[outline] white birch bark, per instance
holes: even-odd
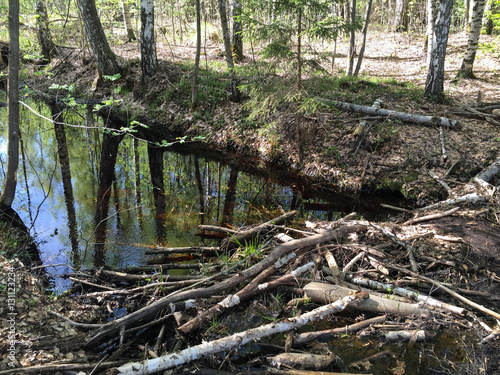
[[[444,83],[444,68],[445,58],[453,5],[454,0],[439,0],[438,12],[434,28],[431,59],[428,71],[426,84],[425,87],[425,95],[429,97],[434,97],[439,99],[443,99]]]
[[[252,341],[257,341],[265,337],[279,333],[299,328],[313,321],[323,319],[334,313],[344,310],[350,304],[356,300],[356,295],[349,295],[329,304],[325,305],[304,314],[299,317],[294,317],[262,326],[209,342],[205,342],[199,345],[185,349],[176,353],[171,353],[161,357],[134,363],[128,363],[118,368],[120,375],[143,375],[155,373],[191,362],[201,357],[225,351],[243,346]]]
[[[143,84],[147,83],[156,71],[157,65],[156,45],[154,27],[154,0],[141,0],[141,58],[142,80]]]
[[[462,62],[461,68],[457,74],[457,78],[475,78],[473,71],[473,66],[478,46],[479,41],[483,15],[485,6],[485,0],[472,0],[472,13],[471,26],[466,50],[464,58]]]

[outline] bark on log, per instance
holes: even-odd
[[[380,109],[343,102],[333,100],[319,99],[324,103],[342,110],[347,111],[361,113],[373,116],[383,116],[400,120],[406,122],[427,125],[438,125],[448,127],[453,127],[457,125],[457,121],[442,117],[419,115],[402,112],[393,111],[393,110]]]
[[[418,330],[408,331],[402,330],[404,331],[397,331],[381,332],[379,336],[385,341],[390,342],[419,342],[427,340],[429,337],[424,330]]]
[[[151,319],[160,311],[165,308],[168,308],[170,304],[188,299],[207,297],[217,294],[234,287],[244,281],[256,275],[272,265],[283,256],[299,248],[310,246],[336,239],[340,239],[350,233],[367,229],[367,225],[359,223],[357,224],[344,226],[335,230],[290,242],[278,246],[265,258],[262,261],[230,278],[222,281],[209,287],[172,293],[145,307],[128,315],[114,321],[105,324],[102,329],[96,331],[92,337],[85,344],[85,348],[95,344],[101,340],[112,335],[116,335],[122,327],[130,326],[144,319]]]
[[[392,300],[371,295],[368,299],[364,300],[355,306],[353,308],[359,311],[374,313],[379,313],[409,316],[410,315],[426,316],[430,315],[430,310],[417,304],[413,304]],[[325,303],[342,297],[354,292],[355,290],[338,286],[316,282],[311,282],[304,287],[304,290],[308,297],[312,298],[313,301],[320,303]]]
[[[282,353],[277,355],[267,358],[272,365],[278,367],[278,368],[282,366],[289,367],[304,369],[314,369],[318,370],[326,367],[332,363],[333,361],[338,360],[337,356],[331,353],[328,355],[322,355],[306,353]]]
[[[208,342],[157,358],[140,362],[129,363],[119,367],[119,374],[124,375],[128,375],[141,374],[142,375],[155,373],[196,360],[200,357],[225,351],[242,346],[252,341],[259,340],[264,337],[291,330],[296,329],[316,320],[323,319],[332,314],[343,310],[349,305],[366,297],[364,293],[356,293],[344,297],[330,304],[323,306],[297,317],[288,318],[281,321],[272,323],[209,342]]]

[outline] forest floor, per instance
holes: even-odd
[[[177,63],[187,64],[194,58],[194,48],[169,46],[160,39],[158,44],[159,70],[152,85],[146,89],[140,85],[140,54],[136,44],[126,43],[114,48],[116,54],[128,62],[128,75],[116,81],[102,81],[94,91],[95,70],[87,53],[75,51],[65,59],[53,63],[55,74],[48,77],[41,75],[29,80],[35,89],[48,91],[49,85],[75,83],[78,93],[85,97],[122,99],[121,106],[130,113],[143,114],[190,137],[204,136],[206,144],[232,155],[250,155],[295,168],[319,184],[341,186],[342,190],[355,194],[370,190],[388,191],[404,195],[415,208],[448,198],[450,193],[428,175],[429,170],[444,178],[456,194],[465,193],[470,179],[500,156],[500,127],[484,118],[463,117],[467,107],[479,108],[492,104],[500,104],[499,50],[479,50],[475,65],[476,80],[452,81],[461,61],[466,46],[466,34],[451,34],[446,61],[445,105],[421,99],[426,75],[422,36],[372,32],[368,38],[361,78],[357,80],[341,79],[328,95],[330,99],[343,100],[370,106],[376,98],[382,99],[384,108],[410,113],[445,116],[458,121],[459,126],[443,130],[448,159],[443,159],[439,128],[386,120],[376,123],[361,144],[355,157],[353,151],[361,140],[352,134],[363,115],[322,108],[313,114],[306,113],[300,117],[301,147],[297,146],[295,108],[283,102],[258,125],[244,126],[250,108],[229,101],[227,90],[219,105],[192,113],[182,100],[190,97],[187,90],[182,90],[182,81],[190,80],[190,72],[177,67]],[[447,272],[450,282],[490,296],[480,302],[498,311],[500,262],[499,205],[497,192],[487,203],[464,206],[461,211],[432,222],[433,237],[429,238],[429,225],[410,228],[402,224],[411,214],[405,214],[397,218],[392,228],[405,238],[416,236],[415,255],[436,259],[440,267],[455,262]],[[17,364],[25,367],[44,364],[82,363],[82,371],[85,363],[95,363],[103,356],[74,345],[85,340],[76,327],[47,312],[47,307],[76,321],[102,324],[112,319],[103,301],[87,303],[77,299],[47,296],[29,270],[20,261],[9,262],[0,251],[0,263],[5,277],[14,268],[21,287],[16,297],[19,316],[17,328],[26,340]],[[500,366],[497,344],[485,348],[465,346],[459,350],[472,350],[463,357],[465,369],[458,372],[459,359],[447,360],[448,351],[457,342],[437,353],[442,371],[420,373],[494,374]],[[373,234],[359,239],[390,254],[389,259],[396,259],[401,250],[384,236]],[[221,46],[214,44],[207,48],[206,60],[220,63],[220,74],[224,76],[224,62]],[[334,73],[340,75],[345,70],[347,45],[343,42],[338,45]],[[7,332],[6,324],[2,333],[3,360],[0,366],[0,374],[9,373]],[[390,374],[411,373],[412,364],[399,358],[391,362]],[[460,340],[468,343],[466,325],[477,333],[477,323],[457,318],[458,324],[464,330]],[[287,85],[294,81],[290,75],[265,74],[264,79],[270,82],[281,78]],[[314,96],[317,79],[311,78],[303,82],[308,95]],[[494,46],[496,39],[482,35],[481,42]],[[204,339],[212,339],[216,326],[204,332]],[[158,297],[149,295],[141,303],[148,304]],[[227,365],[226,358],[212,360],[221,366]],[[254,64],[250,55],[240,66]],[[9,240],[0,239],[1,251]],[[435,271],[436,261],[426,264]],[[490,183],[499,186],[496,176]],[[92,280],[103,280],[94,274]],[[351,260],[346,254],[344,262]]]

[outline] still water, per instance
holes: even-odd
[[[214,240],[201,237],[198,224],[227,225],[237,227],[267,220],[291,209],[299,209],[303,218],[318,219],[331,219],[335,213],[335,202],[344,204],[338,211],[349,211],[356,207],[338,196],[313,197],[315,191],[300,186],[296,181],[284,181],[283,172],[271,167],[254,168],[250,173],[239,162],[203,153],[186,153],[194,145],[177,143],[174,147],[178,152],[140,139],[132,132],[121,134],[102,130],[108,124],[90,111],[57,111],[39,103],[31,103],[32,108],[46,118],[36,115],[25,107],[21,107],[21,120],[22,152],[16,198],[13,206],[38,242],[41,258],[51,274],[61,274],[80,267],[88,268],[104,264],[115,267],[147,264],[146,250],[160,246],[172,247],[214,245]],[[0,111],[1,136],[0,141],[1,173],[5,175],[6,161],[6,112]],[[56,290],[65,286],[63,280],[56,280]]]

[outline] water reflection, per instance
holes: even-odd
[[[253,168],[259,173],[248,173],[246,166],[231,159],[230,166],[211,156],[199,153],[183,154],[113,131],[124,126],[107,117],[105,122],[90,111],[74,112],[38,105],[37,109],[42,115],[54,119],[52,123],[24,109],[21,114],[26,173],[19,176],[20,183],[14,206],[40,243],[42,261],[46,264],[67,264],[75,268],[106,264],[118,267],[146,264],[145,249],[159,245],[172,247],[214,245],[210,240],[200,237],[197,224],[231,225],[236,226],[263,221],[292,209],[304,210],[308,194],[295,183],[283,183],[281,174],[274,180],[265,168]],[[306,214],[318,219],[332,218],[334,211],[350,212],[356,204],[341,198],[341,208],[336,208],[336,197],[331,195],[330,199],[322,200]],[[3,169],[7,157],[0,147],[0,157]],[[70,127],[61,125],[62,119],[69,124],[81,124],[85,127]],[[0,126],[5,128],[5,115],[0,112]],[[178,151],[185,151],[189,145],[178,145]],[[57,272],[69,271],[58,267]],[[0,146],[5,141],[0,138]]]

